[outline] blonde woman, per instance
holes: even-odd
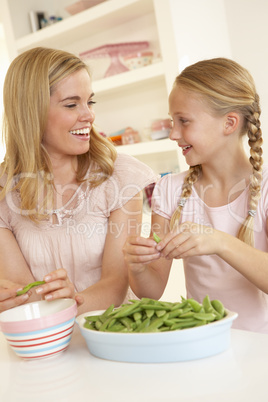
[[[220,299],[227,308],[240,314],[234,324],[236,328],[268,333],[268,246],[267,241],[268,191],[268,171],[262,160],[262,133],[260,127],[260,106],[253,79],[248,71],[234,61],[223,58],[201,61],[187,67],[176,79],[169,98],[169,108],[173,126],[170,136],[171,140],[176,141],[190,167],[188,171],[162,178],[156,186],[153,197],[152,233],[154,230],[162,240],[157,245],[152,238],[130,237],[124,247],[125,258],[128,263],[130,284],[136,295],[157,298],[161,297],[167,282],[173,258],[183,258],[187,295],[201,301],[208,294],[211,299]],[[244,149],[244,138],[247,134],[250,151],[250,159]]]
[[[111,304],[120,305],[128,295],[128,274],[124,261],[122,248],[128,235],[141,233],[142,189],[157,179],[151,169],[129,156],[119,155],[109,141],[98,134],[94,127],[95,114],[93,109],[94,99],[88,67],[75,55],[59,50],[38,47],[19,55],[11,64],[5,78],[4,91],[4,136],[6,147],[6,155],[1,167],[0,186],[0,278],[14,282],[22,286],[37,280],[46,280],[45,284],[33,290],[27,302],[42,298],[49,300],[64,297],[75,297],[79,305],[79,312],[106,308]]]

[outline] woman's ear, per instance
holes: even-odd
[[[224,125],[224,134],[227,135],[232,134],[239,126],[240,121],[241,119],[239,115],[240,114],[235,113],[231,112],[233,113],[230,113],[225,116]]]

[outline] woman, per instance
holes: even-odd
[[[79,305],[79,312],[106,308],[111,304],[120,305],[127,296],[128,286],[128,275],[124,262],[122,248],[128,235],[140,233],[142,214],[142,189],[157,179],[151,169],[129,156],[117,154],[111,143],[96,132],[94,125],[95,114],[93,109],[94,99],[88,67],[77,57],[67,52],[40,47],[24,52],[11,63],[4,84],[4,134],[6,146],[6,156],[1,166],[0,219],[0,277],[23,285],[38,280],[46,280],[45,284],[34,289],[28,301],[44,298],[48,300],[64,297],[75,297]]]

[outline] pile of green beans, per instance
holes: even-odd
[[[103,313],[99,315],[86,316],[85,319],[84,327],[93,330],[109,332],[127,332],[135,333],[158,332],[179,330],[205,325],[211,322],[222,319],[226,315],[226,311],[222,303],[218,300],[210,300],[208,294],[203,300],[202,304],[192,298],[186,299],[182,297],[180,302],[169,302],[159,301],[148,298],[143,298],[139,300],[129,300],[130,303],[124,304],[117,308],[112,305]]]

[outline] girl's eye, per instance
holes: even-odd
[[[96,102],[92,100],[90,100],[89,102],[88,100],[88,105],[90,105],[90,106],[94,104],[96,104]]]

